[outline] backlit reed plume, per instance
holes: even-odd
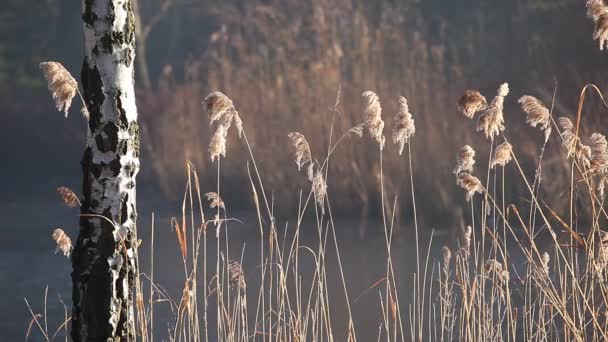
[[[217,126],[217,127],[212,137],[209,147],[209,154],[210,152],[212,163],[217,158],[221,156],[226,157],[226,145],[227,131],[224,126],[221,124]]]
[[[539,127],[545,134],[545,141],[547,141],[550,135],[551,131],[551,116],[550,112],[547,108],[541,101],[534,97],[527,95],[523,95],[518,101],[521,105],[523,110],[527,115],[526,123],[527,123],[532,127]]]
[[[450,250],[447,246],[443,246],[442,249],[442,257],[444,269],[445,270],[449,269],[449,265],[452,257],[452,254]]]
[[[512,146],[509,142],[504,142],[498,145],[494,153],[491,163],[491,168],[493,168],[497,165],[505,167],[504,166],[511,161],[512,155]]]
[[[315,199],[316,202],[321,209],[323,215],[324,213],[324,201],[327,194],[327,185],[323,176],[323,174],[320,169],[317,168],[313,175],[312,182],[312,186]],[[310,173],[309,176],[310,178]]]
[[[504,106],[504,98],[508,95],[509,91],[508,83],[503,83],[499,88],[496,95],[487,108],[479,118],[477,125],[477,131],[483,131],[486,138],[492,140],[497,135],[505,129],[504,122],[504,116],[503,112]]]
[[[550,276],[549,275],[549,266],[550,258],[549,254],[545,251],[541,256],[541,268],[543,272],[543,276],[546,277]]]
[[[61,63],[50,61],[46,62],[43,62],[39,65],[48,83],[48,88],[51,92],[56,107],[58,111],[63,111],[66,117],[67,117],[70,106],[71,108],[72,101],[78,92],[78,83],[65,67]],[[88,111],[84,105],[81,113],[88,119]]]
[[[587,16],[593,20],[595,24],[594,33],[593,38],[599,41],[600,50],[603,50],[604,46],[608,46],[608,8],[603,0],[588,0],[586,4],[587,6]]]
[[[399,97],[399,108],[397,114],[395,115],[393,129],[393,143],[399,145],[399,155],[402,155],[403,150],[406,143],[409,143],[409,139],[415,134],[415,127],[414,120],[411,113],[410,113],[407,101],[405,97]]]
[[[457,184],[463,188],[466,192],[466,201],[470,201],[472,197],[475,193],[481,193],[485,190],[480,180],[476,177],[468,173],[462,173],[457,176]]]
[[[209,117],[210,122],[210,126],[217,122],[217,126],[210,143],[209,150],[212,162],[213,161],[221,156],[226,157],[226,141],[228,132],[233,123],[237,129],[239,139],[242,135],[243,129],[243,124],[238,112],[235,108],[231,99],[221,92],[211,92],[204,100],[202,104]]]
[[[467,258],[470,252],[471,244],[472,232],[472,228],[471,226],[467,226],[463,232],[462,237],[462,246],[461,244],[459,251],[458,249],[458,254],[462,255]]]
[[[595,173],[599,172],[606,173],[608,165],[608,143],[605,136],[596,132],[591,135],[591,145],[590,172]]]
[[[603,274],[606,269],[608,265],[608,233],[602,230],[598,231],[599,235],[599,242],[595,245],[597,245],[597,249],[595,259],[595,265],[599,274]]]
[[[576,158],[583,167],[588,168],[590,167],[591,149],[589,146],[584,145],[574,131],[574,126],[572,122],[569,118],[565,117],[558,118],[558,123],[562,130],[561,136],[563,140],[562,145],[566,151],[568,158]]]
[[[365,113],[366,117],[364,125],[368,132],[371,137],[376,140],[379,146],[380,150],[383,150],[385,142],[385,138],[383,134],[384,122],[381,117],[381,112],[382,110],[378,96],[374,92],[370,91],[366,91],[361,95],[366,99],[367,103],[365,109]]]
[[[458,110],[462,112],[467,118],[472,119],[477,112],[485,110],[487,107],[487,102],[485,96],[481,95],[479,91],[475,90],[467,90],[460,98],[458,101]]]
[[[472,173],[475,162],[475,152],[471,146],[465,145],[458,151],[457,156],[457,162],[456,167],[453,172],[454,174],[458,175],[461,173]]]
[[[295,161],[297,165],[299,170],[308,163],[312,163],[311,152],[310,147],[304,135],[298,132],[290,132],[288,136],[294,151]]]
[[[214,208],[218,208],[225,209],[225,204],[221,197],[215,192],[209,192],[204,195],[206,199],[210,202],[209,207],[213,209]]]
[[[82,205],[78,197],[70,188],[64,187],[58,187],[57,190],[61,198],[61,199],[65,205],[71,208]]]
[[[62,230],[62,229],[58,228],[53,231],[52,236],[57,245],[55,253],[59,252],[60,251],[65,255],[63,256],[69,257],[72,249],[72,245],[70,237]]]
[[[487,260],[484,266],[485,271],[489,275],[494,274],[498,280],[505,283],[509,281],[510,277],[510,275],[507,269],[500,263],[495,259],[489,259],[491,260]]]
[[[298,132],[292,132],[287,135],[294,151],[295,160],[299,170],[308,163],[307,171],[307,175],[310,182],[311,182],[314,198],[316,202],[321,209],[321,210],[324,215],[324,202],[327,192],[327,186],[320,167],[315,168],[315,164],[312,159],[310,146],[304,135]]]
[[[244,290],[246,289],[246,285],[245,278],[242,266],[238,261],[232,260],[228,263],[229,282],[230,286],[235,289]]]

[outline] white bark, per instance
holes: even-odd
[[[139,169],[139,133],[134,88],[133,61],[135,57],[134,38],[134,19],[131,0],[83,0],[83,13],[85,40],[85,56],[83,64],[82,79],[85,100],[90,114],[86,147],[82,161],[84,179],[81,226],[73,257],[73,298],[74,304],[72,338],[76,341],[132,341],[135,337],[133,298],[133,284],[137,274],[136,241],[135,177]]]

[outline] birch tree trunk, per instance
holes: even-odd
[[[81,209],[80,230],[73,254],[73,304],[72,337],[74,341],[135,341],[135,333],[133,290],[137,273],[136,246],[136,216],[135,177],[139,169],[139,134],[134,89],[134,74],[133,63],[135,55],[135,22],[133,12],[132,0],[83,0],[83,15],[85,39],[85,55],[81,74],[84,98],[90,114],[86,147],[82,159],[83,183],[83,199]]]

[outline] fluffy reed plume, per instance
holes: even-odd
[[[458,101],[458,110],[462,112],[467,118],[472,119],[477,112],[487,109],[487,102],[485,96],[481,95],[479,91],[475,90],[466,90],[464,94],[460,98]]]
[[[541,256],[541,267],[542,269],[544,278],[549,276],[549,266],[550,258],[549,254],[545,251]]]
[[[60,251],[65,255],[63,256],[69,257],[72,249],[72,245],[70,237],[62,230],[63,229],[58,228],[53,231],[52,236],[57,245],[55,252],[56,254],[59,250]]]
[[[312,163],[312,160],[310,147],[304,135],[298,132],[292,132],[288,134],[288,137],[294,150],[295,161],[298,167],[299,172],[302,167],[308,163]]]
[[[48,83],[48,88],[51,92],[56,107],[58,111],[63,111],[66,118],[73,99],[78,91],[78,83],[65,67],[61,63],[50,61],[46,62],[43,62],[39,65]],[[83,113],[87,113],[84,117],[88,117],[88,112],[85,106]]]
[[[504,142],[497,146],[491,164],[491,168],[493,168],[497,165],[505,167],[504,166],[511,161],[512,155],[512,146],[509,142]]]
[[[606,269],[608,265],[608,232],[598,231],[599,235],[599,242],[597,245],[597,250],[595,258],[595,264],[597,273],[603,274]]]
[[[591,145],[590,172],[595,173],[601,172],[602,173],[606,173],[608,166],[608,143],[605,136],[596,132],[591,135]]]
[[[408,143],[410,138],[415,134],[415,127],[414,120],[411,113],[410,113],[407,101],[405,97],[399,97],[399,108],[397,114],[395,115],[393,129],[393,143],[399,145],[399,155],[402,155],[403,150],[406,143]]]
[[[235,108],[231,99],[221,92],[212,92],[203,101],[203,107],[209,116],[210,121],[210,125],[217,121],[219,125],[223,125],[227,132],[233,123],[236,127],[238,132],[239,138],[241,137],[243,128],[241,119],[238,112]]]
[[[221,124],[217,126],[217,127],[212,137],[209,148],[209,154],[210,152],[212,163],[217,156],[218,160],[220,156],[226,157],[226,143],[227,131],[224,126]]]
[[[458,175],[462,173],[472,173],[475,162],[475,151],[469,145],[465,145],[458,151],[457,156],[457,163],[456,167],[453,172],[454,174]]]
[[[603,175],[598,181],[597,186],[597,194],[600,200],[603,200],[605,193],[606,186],[608,182],[608,176]]]
[[[209,192],[204,195],[208,202],[209,200],[210,202],[209,207],[213,209],[214,208],[220,208],[225,209],[225,204],[221,197],[215,192]]]
[[[232,260],[228,263],[229,282],[230,286],[235,289],[244,290],[246,289],[246,285],[245,278],[242,266],[238,261]]]
[[[71,208],[82,205],[78,197],[70,188],[66,187],[59,187],[56,189],[65,205]]]
[[[475,193],[481,193],[485,190],[480,180],[476,177],[468,173],[460,173],[457,177],[457,184],[467,191],[466,196],[467,201],[469,201]]]
[[[545,141],[547,141],[550,135],[551,131],[551,115],[548,109],[541,101],[534,97],[527,95],[523,95],[518,101],[521,105],[523,110],[527,115],[526,123],[527,123],[532,127],[539,127],[545,134]]]
[[[317,169],[314,173],[312,179],[312,184],[313,192],[315,200],[321,209],[323,215],[324,213],[324,200],[327,194],[327,185],[325,181],[322,173],[320,169]],[[310,172],[309,176],[310,177]]]
[[[371,137],[376,140],[381,151],[384,148],[385,140],[383,133],[384,126],[384,122],[381,117],[381,112],[382,110],[378,96],[374,92],[370,91],[365,91],[362,95],[366,100],[367,102],[365,110],[366,118],[364,125]]]
[[[489,259],[491,260],[487,260],[484,266],[486,273],[490,274],[494,274],[498,280],[505,283],[509,281],[510,277],[510,275],[508,271],[503,265],[496,260],[494,259]]]
[[[504,116],[503,112],[504,106],[504,98],[508,95],[509,91],[508,83],[503,83],[499,88],[496,95],[493,99],[490,104],[484,112],[479,118],[477,125],[477,131],[483,131],[486,138],[492,140],[497,135],[505,129],[504,122]]]
[[[452,256],[452,254],[450,250],[447,246],[443,246],[442,249],[442,257],[444,269],[448,270],[447,269],[449,268],[449,264],[451,260]]]
[[[471,226],[467,226],[463,232],[462,239],[462,244],[459,250],[458,249],[458,254],[460,254],[466,257],[469,255],[471,246],[472,231],[472,227]]]
[[[587,16],[593,20],[595,24],[594,33],[593,38],[599,41],[600,50],[603,50],[604,46],[608,46],[608,8],[603,0],[588,0],[586,4],[587,6]]]
[[[574,132],[574,126],[572,122],[569,118],[565,117],[558,118],[558,123],[562,130],[561,136],[563,140],[562,145],[565,149],[567,153],[567,158],[575,158],[581,163],[583,167],[588,168],[590,167],[591,149],[589,146],[582,144],[580,139]]]

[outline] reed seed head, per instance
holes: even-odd
[[[77,93],[78,89],[78,83],[65,67],[60,63],[51,61],[39,63],[48,84],[48,88],[51,92],[56,107],[58,111],[63,111],[66,118],[73,99]]]
[[[490,104],[484,112],[479,118],[477,125],[477,131],[482,131],[487,139],[493,140],[495,136],[496,136],[505,129],[504,122],[504,98],[508,95],[509,91],[508,83],[503,83],[499,88],[496,95],[493,99]]]
[[[219,161],[220,156],[226,157],[226,141],[227,131],[223,124],[217,125],[217,127],[212,137],[209,148],[209,152],[211,156],[212,163],[217,157]]]
[[[545,251],[541,256],[541,266],[544,273],[544,276],[548,277],[549,275],[549,266],[550,258],[549,254]]]
[[[209,192],[204,195],[208,202],[209,200],[210,202],[209,207],[213,209],[214,208],[220,208],[225,210],[225,204],[221,197],[215,192]]]
[[[298,132],[292,132],[288,134],[288,137],[294,150],[295,161],[299,171],[305,165],[312,162],[311,152],[309,144],[304,135]]]
[[[472,119],[477,112],[485,110],[487,107],[487,103],[486,99],[479,91],[475,90],[466,90],[464,94],[460,98],[458,101],[458,110],[462,112],[467,118]]]
[[[512,146],[509,142],[504,142],[497,146],[491,164],[491,168],[493,168],[497,165],[505,167],[504,166],[511,161],[512,157]]]
[[[452,254],[450,250],[447,246],[443,246],[442,249],[442,256],[444,268],[447,269],[449,266],[450,261],[452,257]]]
[[[407,101],[405,97],[399,97],[399,108],[397,114],[395,115],[393,129],[393,143],[399,145],[399,155],[402,155],[404,148],[405,144],[409,142],[409,140],[415,133],[415,127],[414,120],[411,113],[410,113]]]
[[[551,122],[550,120],[551,116],[550,112],[547,108],[541,101],[534,97],[527,95],[523,95],[518,101],[521,105],[523,110],[527,115],[526,123],[527,123],[532,127],[539,127],[545,134],[545,142],[547,141],[550,135],[551,131]]]
[[[484,268],[487,274],[494,274],[498,280],[505,283],[509,281],[510,277],[510,275],[508,271],[503,265],[496,260],[495,259],[491,259],[486,261]]]
[[[323,174],[319,168],[314,173],[312,180],[312,185],[314,197],[316,202],[321,209],[323,215],[324,213],[324,200],[327,194],[327,185],[324,179]]]
[[[457,156],[457,162],[456,167],[453,172],[454,174],[458,175],[461,173],[472,173],[475,162],[475,152],[473,148],[469,145],[465,145],[458,151]]]
[[[64,255],[65,256],[69,258],[72,249],[72,245],[70,237],[62,230],[62,229],[58,228],[53,231],[52,236],[53,240],[55,241],[57,246],[55,252],[61,251]]]
[[[608,46],[608,8],[603,0],[588,0],[586,4],[587,8],[587,16],[593,20],[595,24],[594,33],[593,38],[599,41],[600,50],[604,50],[604,46]]]
[[[232,260],[228,263],[229,282],[230,286],[235,289],[242,290],[246,290],[246,285],[245,278],[242,266],[238,261]]]
[[[599,172],[606,173],[608,166],[608,143],[605,136],[596,132],[591,135],[591,145],[590,172],[595,173]]]
[[[65,205],[71,208],[82,205],[78,197],[70,188],[66,187],[58,187],[57,190],[61,198],[61,199]]]
[[[468,173],[460,173],[457,177],[457,184],[463,188],[466,192],[466,201],[470,201],[472,197],[475,193],[481,193],[485,190],[480,180],[476,177]]]
[[[384,122],[381,117],[381,113],[382,109],[377,94],[371,91],[367,91],[362,94],[366,101],[365,113],[366,117],[365,122],[365,126],[368,132],[373,139],[375,139],[379,146],[380,150],[383,150],[385,142],[385,138],[383,134]]]

